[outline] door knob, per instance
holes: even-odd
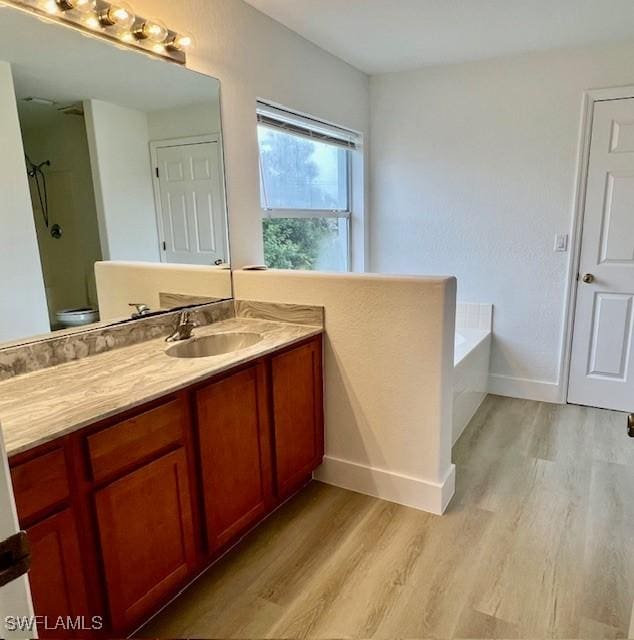
[[[583,275],[582,279],[584,283],[589,284],[593,282],[594,282],[595,278],[593,274],[589,273],[587,273]]]
[[[627,426],[628,430],[628,434],[629,436],[634,438],[634,414],[630,414],[628,417],[628,424]]]

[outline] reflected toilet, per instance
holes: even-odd
[[[90,307],[79,307],[77,308],[65,309],[58,311],[55,315],[57,324],[61,328],[68,328],[82,326],[94,323],[99,320],[99,311]]]

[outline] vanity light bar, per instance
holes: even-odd
[[[0,2],[70,25],[98,36],[160,56],[180,64],[186,64],[186,53],[193,45],[193,38],[189,35],[171,30],[160,21],[137,16],[129,4],[123,0],[0,0]]]

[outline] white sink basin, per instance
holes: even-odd
[[[181,342],[175,343],[166,350],[167,355],[174,357],[189,358],[210,357],[238,351],[247,348],[256,344],[262,340],[262,336],[256,333],[240,332],[232,332],[230,333],[220,333],[194,338]]]

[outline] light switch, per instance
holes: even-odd
[[[568,248],[568,234],[557,234],[555,237],[554,252],[567,252]]]

